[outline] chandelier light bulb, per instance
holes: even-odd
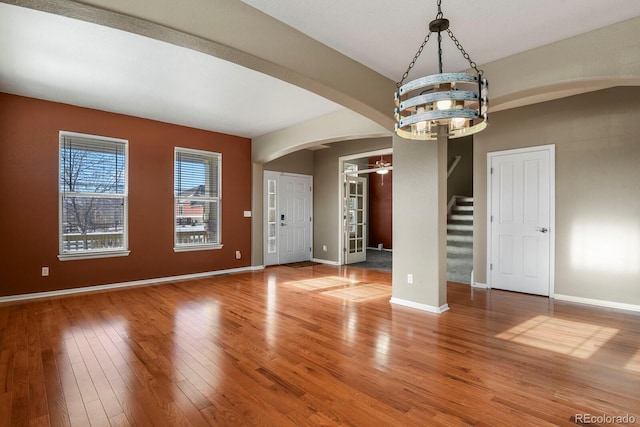
[[[425,121],[419,121],[421,122],[417,122],[415,126],[416,132],[421,133],[425,133],[427,126],[427,122]],[[421,106],[416,109],[416,114],[421,114],[425,112],[425,108]]]
[[[441,100],[436,102],[436,108],[439,110],[446,110],[451,108],[453,104],[454,103],[450,100]]]
[[[457,129],[462,128],[466,123],[466,118],[456,117],[451,119],[451,124],[452,128]]]

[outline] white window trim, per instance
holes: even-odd
[[[203,245],[179,246],[174,247],[174,252],[189,252],[194,251],[211,250],[215,250],[222,249],[224,245],[222,244],[215,244],[209,245],[201,244]]]
[[[128,198],[129,170],[129,141],[124,139],[94,135],[65,131],[59,131],[58,160],[58,179],[57,183],[58,189],[58,228],[58,237],[59,247],[58,260],[63,261],[117,257],[129,256],[130,252],[128,242],[128,233],[129,229],[128,214],[128,208],[129,202]],[[123,248],[110,250],[90,251],[79,251],[71,253],[63,253],[63,219],[62,195],[60,189],[60,170],[60,147],[64,137],[74,137],[99,140],[102,141],[120,143],[124,145],[125,163],[125,168],[124,172],[125,176],[124,191],[124,209]],[[92,193],[81,193],[84,195],[92,195]]]
[[[174,147],[174,163],[173,208],[172,208],[174,215],[173,227],[174,245],[174,252],[187,252],[207,250],[215,250],[222,249],[224,245],[222,243],[222,153],[181,147]],[[219,243],[192,245],[177,245],[176,222],[176,202],[177,198],[175,192],[175,164],[178,152],[196,154],[204,156],[214,156],[218,158],[218,175],[217,179],[218,187],[218,197],[216,197],[218,213],[218,237]],[[212,200],[208,198],[205,200]]]
[[[73,254],[62,254],[58,255],[58,259],[61,261],[82,260],[87,259],[105,258],[118,257],[124,257],[130,255],[130,250],[114,250],[110,251],[97,251],[90,253],[89,252]]]

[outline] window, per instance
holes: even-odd
[[[127,221],[128,189],[127,179],[128,141],[124,140],[60,131],[59,146],[59,255],[60,260],[128,255]]]
[[[277,252],[277,215],[276,211],[277,205],[277,180],[273,179],[267,179],[268,185],[267,213],[268,211],[267,220],[267,252],[270,254]]]
[[[182,148],[175,148],[174,182],[175,251],[221,248],[221,223],[220,219],[221,205],[221,154]]]
[[[357,164],[349,163],[345,162],[344,165],[344,172],[346,172],[348,176],[357,177],[359,168]]]

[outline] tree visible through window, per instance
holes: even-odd
[[[60,258],[87,255],[111,255],[115,252],[127,250],[127,147],[127,141],[117,139],[65,132],[60,132],[59,166],[60,222]]]
[[[220,192],[220,186],[221,154],[182,148],[175,148],[174,182],[175,247],[176,250],[193,249],[209,249],[221,247],[220,218],[221,201]]]

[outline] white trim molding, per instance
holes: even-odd
[[[481,289],[489,289],[489,287],[486,283],[474,282],[472,280],[471,285],[471,287]]]
[[[631,311],[636,312],[640,312],[640,305],[631,304],[612,301],[603,300],[580,297],[560,294],[556,294],[552,297],[557,300],[577,303],[590,305],[608,308]]]
[[[312,258],[312,260],[311,261],[334,266],[339,266],[340,264],[336,261],[327,260],[323,259],[316,258]]]
[[[246,267],[207,272],[142,280],[118,283],[90,286],[52,291],[23,294],[0,297],[0,304],[2,303],[44,298],[70,295],[80,293],[84,293],[130,287],[151,285],[174,281],[186,280],[234,273],[254,271],[264,269],[264,266],[253,266],[251,267]]]
[[[390,299],[390,303],[420,310],[432,313],[439,314],[443,313],[449,310],[448,304],[445,304],[439,307],[419,303],[411,301],[393,297]]]

